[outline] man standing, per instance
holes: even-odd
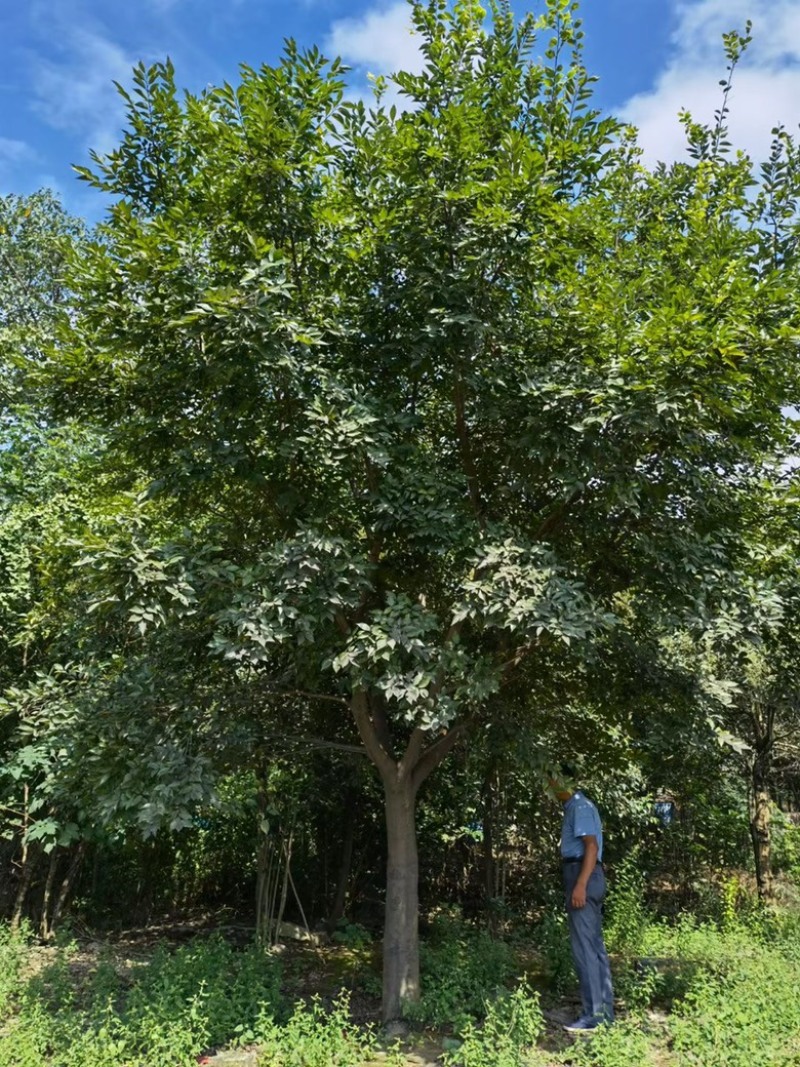
[[[574,771],[569,765],[561,765],[558,777],[550,777],[550,785],[564,809],[560,847],[572,954],[579,981],[583,1009],[580,1018],[564,1028],[570,1032],[590,1031],[602,1023],[612,1023],[614,1018],[612,977],[602,931],[602,905],[606,890],[605,874],[601,865],[603,856],[603,837],[601,821],[597,808],[580,790],[573,787]]]

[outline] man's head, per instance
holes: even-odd
[[[548,783],[553,796],[564,804],[576,792],[576,769],[574,765],[566,761],[558,764],[548,775]]]

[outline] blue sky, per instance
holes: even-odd
[[[73,212],[90,216],[98,214],[98,196],[73,178],[70,164],[87,162],[88,149],[109,150],[118,136],[121,112],[112,81],[128,82],[132,63],[172,57],[180,84],[195,90],[207,84],[235,79],[240,62],[255,66],[277,59],[285,35],[341,54],[354,68],[352,78],[356,91],[365,84],[367,71],[386,72],[417,63],[416,44],[407,29],[407,9],[403,0],[129,0],[0,0],[0,192],[26,193],[45,184],[56,189]],[[738,77],[732,101],[735,142],[758,156],[764,154],[771,126],[779,121],[794,129],[800,120],[800,0],[583,0],[587,66],[600,77],[597,102],[639,125],[647,160],[676,157],[683,148],[675,113],[686,105],[700,118],[710,118],[719,100],[718,80],[725,74],[719,35],[752,17],[756,38]]]

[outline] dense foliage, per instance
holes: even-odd
[[[278,65],[242,70],[240,82],[182,96],[171,63],[136,67],[120,146],[79,173],[112,204],[92,235],[45,194],[0,199],[0,628],[0,822],[5,870],[0,906],[16,928],[27,915],[47,938],[77,895],[91,919],[117,925],[203,904],[254,907],[259,941],[278,940],[284,918],[327,927],[353,943],[384,923],[383,1019],[480,1014],[482,964],[508,979],[506,950],[456,935],[422,953],[436,997],[420,988],[419,916],[448,901],[487,918],[493,932],[523,913],[540,919],[535,938],[556,983],[565,979],[553,861],[556,814],[540,787],[548,766],[569,755],[607,818],[609,858],[617,865],[637,840],[662,907],[714,915],[718,869],[753,866],[762,900],[791,894],[798,861],[797,537],[793,405],[798,404],[798,149],[780,128],[763,166],[730,151],[725,130],[729,85],[749,36],[725,35],[729,76],[710,126],[685,115],[688,160],[647,170],[640,162],[635,132],[593,108],[576,5],[556,0],[518,23],[508,5],[434,0],[409,7],[425,69],[378,80],[372,103],[350,100],[343,64],[289,42]],[[685,1000],[683,1032],[698,1042],[692,1006],[719,988],[709,976]],[[537,1033],[537,1006],[502,1003],[492,1027],[520,1008],[528,1036]],[[643,934],[625,908],[614,926],[621,950]]]

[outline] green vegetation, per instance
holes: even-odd
[[[515,964],[510,946],[492,937],[486,930],[467,925],[456,916],[438,915],[434,921],[429,939],[422,947],[422,969],[425,976],[425,991],[420,1001],[407,1007],[407,1016],[424,1024],[440,1027],[452,1025],[458,1032],[485,1013],[487,998],[500,992],[514,974]]]
[[[204,1049],[229,1042],[252,1041],[263,1025],[282,1009],[279,966],[275,959],[254,948],[238,954],[219,939],[198,942],[171,953],[158,948],[148,962],[135,965],[124,979],[110,958],[74,965],[77,947],[68,942],[58,946],[53,957],[32,977],[22,979],[20,963],[27,962],[25,936],[5,933],[1,949],[4,975],[8,974],[3,1015],[4,1040],[0,1043],[1,1067],[36,1067],[50,1063],[73,1067],[151,1064],[155,1067],[173,1067],[193,1063]]]
[[[638,973],[639,989],[619,983],[622,999],[619,1022],[573,1042],[557,1041],[546,1019],[554,996],[543,969],[530,970],[531,958],[515,953],[513,942],[496,941],[454,916],[439,921],[423,953],[425,994],[417,1016],[446,1067],[557,1067],[568,1062],[578,1067],[746,1067],[790,1067],[800,1055],[800,1017],[796,1001],[796,975],[800,959],[800,921],[798,917],[738,910],[720,922],[699,922],[689,914],[668,923],[636,907],[637,937],[625,940],[625,952],[645,966]],[[290,1002],[277,958],[261,949],[234,950],[218,937],[202,938],[169,952],[163,944],[132,962],[108,950],[88,954],[68,939],[50,949],[37,949],[29,932],[12,933],[0,929],[0,1066],[5,1067],[178,1067],[217,1047],[256,1046],[264,1063],[284,1067],[362,1067],[380,1053],[387,1064],[405,1064],[405,1053],[398,1043],[388,1048],[373,1025],[353,1024],[348,993]],[[615,972],[624,975],[625,959],[615,954]],[[520,976],[523,957],[527,961],[528,977]],[[619,919],[622,897],[614,904]]]
[[[485,1017],[479,1027],[469,1022],[464,1029],[462,1042],[455,1051],[445,1053],[443,1060],[446,1067],[523,1067],[531,1062],[531,1055],[544,1028],[544,1022],[539,1005],[539,997],[523,984],[511,993],[502,993],[486,1001]]]
[[[328,1010],[316,1000],[308,1007],[302,1003],[298,1004],[283,1027],[267,1020],[256,1034],[266,1062],[281,1067],[359,1067],[372,1058],[378,1046],[374,1033],[368,1030],[353,1027],[349,1015],[347,995],[342,994]]]
[[[184,95],[171,62],[136,66],[119,146],[79,173],[109,204],[104,222],[90,233],[46,192],[0,200],[0,1067],[176,1067],[219,1045],[255,1044],[273,1065],[355,1064],[380,1051],[372,1024],[407,1022],[458,1065],[794,1063],[800,1055],[794,991],[800,926],[800,526],[796,462],[800,369],[800,147],[780,128],[763,163],[732,153],[727,138],[728,98],[751,28],[724,35],[721,104],[708,124],[684,114],[687,159],[647,169],[632,130],[593,107],[577,4],[550,0],[518,21],[506,1],[432,0],[408,6],[425,69],[377,80],[371,106],[352,98],[343,63],[289,41],[276,65],[242,69],[239,81]],[[568,757],[603,813],[611,890],[607,923],[621,1022],[565,1050],[556,1004],[574,993],[557,854],[559,811],[542,788],[550,768]],[[126,964],[113,947],[161,925],[165,944]],[[93,956],[89,931],[112,947]],[[70,919],[81,937],[60,941]]]

